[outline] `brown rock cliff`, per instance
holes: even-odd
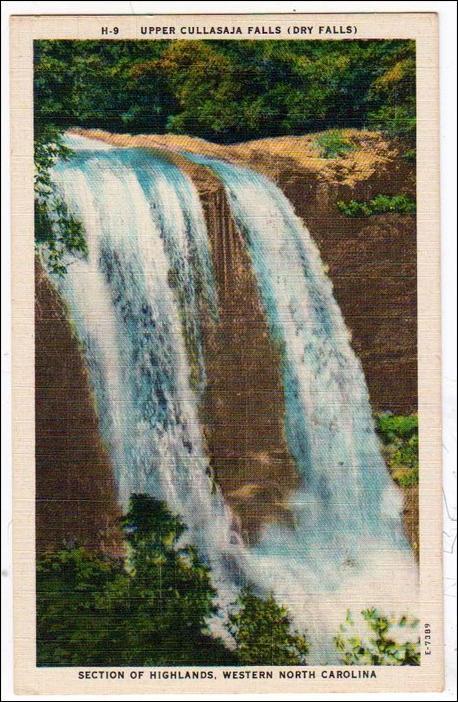
[[[242,237],[234,222],[223,189],[217,189],[201,193],[211,247],[219,299],[219,319],[217,323],[204,322],[204,334],[208,385],[204,417],[209,452],[216,479],[228,503],[240,518],[245,539],[253,540],[261,526],[269,521],[279,520],[288,523],[291,519],[286,503],[289,494],[298,484],[299,478],[285,440],[284,425],[284,405],[279,353],[270,338],[253,271]]]
[[[61,300],[37,261],[36,267],[35,312],[35,399],[36,417],[35,422],[36,480],[36,535],[37,553],[61,548],[66,544],[81,545],[93,551],[103,551],[115,556],[123,552],[117,523],[120,513],[117,503],[115,483],[108,454],[100,439],[98,424],[81,349],[75,336]]]

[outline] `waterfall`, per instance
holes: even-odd
[[[216,303],[203,214],[196,190],[178,168],[146,151],[131,149],[84,148],[86,140],[73,137],[70,143],[76,155],[54,167],[53,181],[70,209],[83,222],[89,253],[87,260],[71,260],[65,278],[56,282],[68,307],[87,360],[102,432],[113,462],[120,500],[125,506],[131,493],[147,493],[166,501],[172,511],[178,513],[188,527],[185,538],[197,547],[210,567],[224,607],[236,597],[233,572],[241,561],[241,540],[234,527],[234,521],[212,481],[198,414],[199,396],[205,379],[197,309],[203,303],[214,315]],[[193,345],[198,378],[192,383],[188,345]]]
[[[338,628],[331,612],[338,612],[343,622],[345,608],[385,607],[387,611],[409,610],[416,597],[417,580],[416,567],[403,531],[401,517],[402,495],[390,477],[380,452],[362,368],[351,347],[350,337],[316,246],[287,199],[275,184],[252,170],[211,158],[186,154],[191,160],[211,168],[224,183],[234,217],[245,238],[257,279],[261,297],[272,335],[284,350],[282,367],[286,409],[285,428],[289,448],[301,473],[303,483],[290,502],[297,521],[294,531],[270,525],[252,556],[257,581],[275,592],[280,601],[289,603],[300,625],[314,629],[313,637],[322,655],[334,659],[328,643]],[[395,583],[388,575],[395,571]]]
[[[332,639],[349,608],[356,614],[365,607],[375,606],[388,613],[394,611],[407,613],[415,603],[416,569],[401,525],[402,500],[383,463],[374,429],[364,376],[313,240],[283,194],[272,182],[248,169],[217,160],[188,154],[188,158],[211,168],[223,182],[236,223],[244,236],[271,334],[282,350],[286,440],[301,475],[302,485],[290,499],[295,528],[269,524],[254,547],[243,546],[231,514],[211,477],[198,409],[206,382],[200,318],[203,313],[218,319],[218,303],[204,218],[198,194],[190,179],[168,159],[148,150],[115,148],[73,136],[68,144],[77,151],[70,160],[56,164],[53,174],[55,185],[84,227],[89,249],[88,259],[69,262],[67,276],[57,282],[85,351],[102,433],[112,458],[120,499],[124,504],[132,492],[146,492],[166,501],[188,526],[187,536],[211,566],[223,612],[234,599],[241,581],[251,581],[262,591],[273,591],[278,601],[289,607],[296,625],[307,630],[312,643],[311,663],[337,662]]]

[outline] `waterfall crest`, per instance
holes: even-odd
[[[147,492],[167,502],[189,526],[188,536],[211,566],[223,611],[235,597],[240,582],[250,580],[263,591],[273,590],[278,600],[289,607],[297,625],[308,630],[312,643],[311,663],[335,662],[332,640],[349,607],[357,612],[368,605],[406,613],[415,602],[416,570],[401,524],[402,500],[384,465],[376,438],[364,376],[313,240],[280,190],[270,181],[251,170],[213,159],[187,155],[192,160],[211,168],[224,184],[235,221],[244,236],[272,337],[281,349],[286,442],[301,475],[301,485],[289,502],[295,525],[269,524],[255,546],[242,545],[229,509],[209,477],[209,461],[198,409],[206,381],[201,325],[202,313],[218,318],[218,302],[204,218],[198,193],[189,178],[174,164],[147,150],[112,148],[72,136],[69,145],[77,151],[73,158],[54,167],[54,181],[70,209],[83,221],[89,249],[88,259],[69,263],[67,275],[58,285],[85,351],[103,437],[111,453],[121,502],[133,492]],[[387,576],[395,571],[396,584]]]

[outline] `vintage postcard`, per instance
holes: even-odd
[[[443,687],[441,509],[438,97],[438,35],[434,13],[330,15],[17,16],[11,20],[13,279],[13,391],[15,639],[15,691],[26,694],[440,691]]]

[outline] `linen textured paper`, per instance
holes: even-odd
[[[330,15],[23,16],[11,18],[12,110],[15,662],[16,692],[23,694],[234,692],[436,691],[442,689],[442,648],[437,23],[435,14]]]

